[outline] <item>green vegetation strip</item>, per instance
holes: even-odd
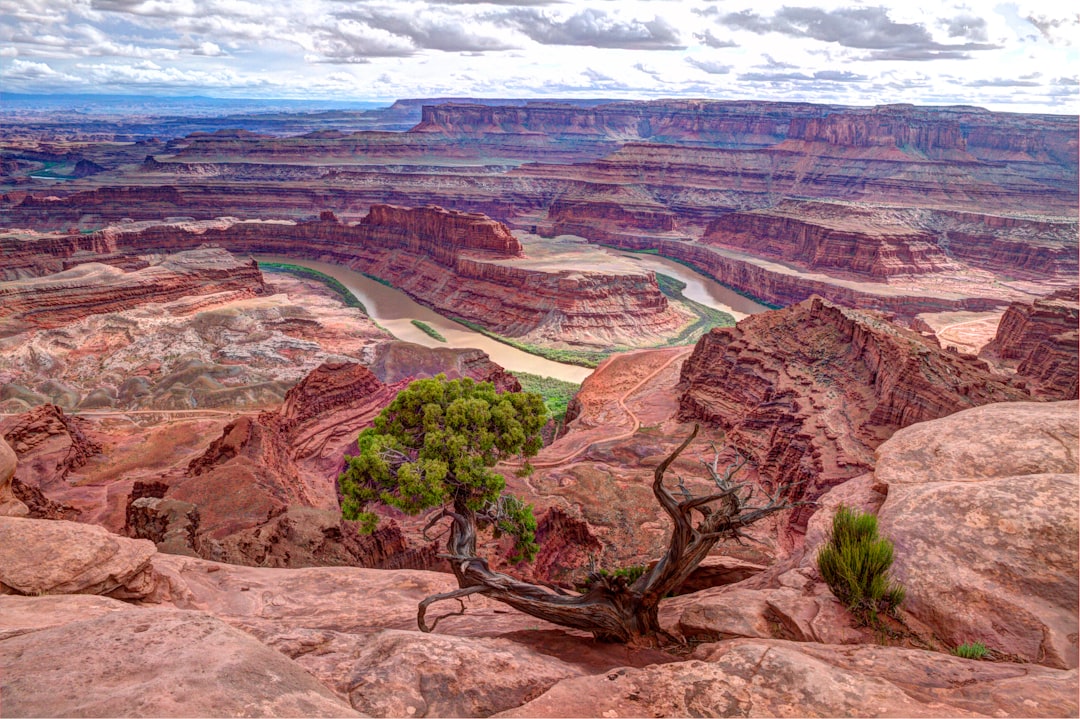
[[[522,391],[541,395],[549,411],[556,422],[560,422],[564,420],[568,404],[580,388],[580,384],[529,373],[514,371],[514,376],[518,378],[522,386]]]
[[[413,325],[432,338],[440,342],[447,342],[446,338],[434,328],[426,323],[419,320],[413,319],[411,321]]]
[[[272,272],[282,272],[306,278],[315,279],[323,283],[340,296],[345,306],[359,308],[363,313],[368,314],[365,306],[351,291],[335,278],[313,269],[292,264],[272,262],[259,262],[258,265],[260,269]]]
[[[735,319],[731,314],[721,311],[690,299],[683,295],[683,291],[687,286],[685,282],[664,274],[656,273],[657,282],[663,294],[676,301],[680,302],[688,309],[697,314],[699,319],[665,344],[669,346],[676,346],[694,343],[703,335],[714,327],[727,327],[735,325]]]
[[[724,284],[717,279],[708,271],[689,261],[663,254],[657,248],[636,249],[601,243],[596,243],[601,247],[634,254],[645,254],[658,256],[680,264],[705,277],[718,282],[728,289],[740,295],[769,309],[782,309],[783,306],[767,302],[749,293]]]
[[[590,368],[598,367],[599,362],[613,352],[609,351],[585,351],[548,348],[517,341],[495,333],[476,323],[457,317],[450,318],[468,328],[494,340],[518,349],[553,361]]]

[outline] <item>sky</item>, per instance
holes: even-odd
[[[892,103],[976,105],[1002,111],[1077,114],[1080,59],[1080,16],[1071,2],[906,1],[886,3],[851,0],[493,0],[293,0],[0,0],[0,91],[23,93],[92,93],[219,97],[372,100],[431,97],[628,98],[695,97],[717,99],[793,100],[858,105]]]

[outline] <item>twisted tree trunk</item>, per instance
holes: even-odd
[[[674,524],[667,552],[652,568],[631,585],[619,576],[599,577],[585,594],[569,594],[557,588],[522,582],[490,568],[487,561],[476,556],[476,514],[463,505],[446,510],[436,518],[451,517],[452,523],[445,556],[449,559],[460,589],[426,598],[418,607],[418,625],[423,632],[432,631],[441,617],[427,625],[426,612],[431,604],[481,593],[529,615],[560,625],[592,632],[598,639],[651,646],[673,639],[660,626],[658,615],[660,600],[677,589],[722,538],[742,536],[740,529],[769,515],[794,505],[780,499],[779,491],[760,507],[747,506],[755,491],[748,485],[730,481],[745,461],[736,463],[720,475],[715,461],[708,467],[718,492],[695,498],[680,483],[683,499],[677,499],[663,484],[665,472],[698,434],[697,424],[687,439],[654,470],[653,493]],[[696,525],[692,522],[694,511],[702,517]]]

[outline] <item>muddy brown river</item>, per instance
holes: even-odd
[[[459,324],[418,303],[402,291],[386,286],[348,268],[330,263],[272,255],[255,255],[258,261],[286,263],[316,270],[336,279],[346,287],[363,303],[372,319],[402,340],[432,347],[444,346],[481,349],[500,365],[511,371],[520,371],[580,383],[591,373],[591,369],[548,360],[491,339]],[[629,254],[643,267],[675,277],[688,284],[684,294],[691,299],[730,313],[739,319],[751,313],[765,311],[765,307],[749,300],[678,263],[651,255]],[[448,341],[443,343],[429,336],[411,323],[413,319],[422,321],[439,331]]]

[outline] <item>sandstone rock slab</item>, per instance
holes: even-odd
[[[1077,667],[1080,556],[1075,539],[1080,531],[1080,484],[1077,477],[1077,402],[1052,403],[1010,403],[981,407],[900,431],[880,448],[875,478],[888,495],[879,512],[880,532],[895,543],[894,575],[907,589],[905,608],[951,646],[977,640],[1002,653],[1054,667]]]
[[[126,611],[132,607],[122,601],[96,595],[58,595],[35,597],[28,597],[12,595],[1,595],[0,600],[0,640],[77,621],[87,620],[114,611]]]
[[[501,638],[479,638],[426,634],[416,631],[387,630],[364,636],[336,634],[324,635],[317,644],[302,646],[313,637],[304,637],[296,644],[284,636],[271,644],[288,655],[300,650],[295,660],[349,701],[355,709],[371,716],[388,717],[482,717],[518,706],[539,695],[560,680],[585,674],[582,668],[544,654],[528,644]]]
[[[0,689],[3,695],[5,716],[147,716],[170,717],[203,716],[358,716],[354,711],[295,663],[250,636],[205,613],[171,609],[132,608],[0,640]]]
[[[1077,673],[1029,665],[999,664],[960,659],[932,652],[883,647],[839,647],[772,640],[738,640],[700,647],[694,654],[702,659],[638,668],[620,668],[603,674],[564,680],[531,702],[496,716],[514,717],[725,716],[1068,716],[1077,713]]]
[[[156,587],[157,578],[150,561],[157,549],[148,540],[135,540],[114,535],[101,527],[60,520],[53,521],[0,516],[0,593],[37,594],[101,594],[121,598],[141,598],[150,595]]]
[[[1035,474],[1076,472],[1078,465],[1078,414],[1080,403],[1072,401],[1050,403],[1022,402],[1000,402],[964,411],[935,422],[922,423],[900,430],[878,449],[874,475],[878,485],[919,484],[940,481],[975,481],[979,479]]]

